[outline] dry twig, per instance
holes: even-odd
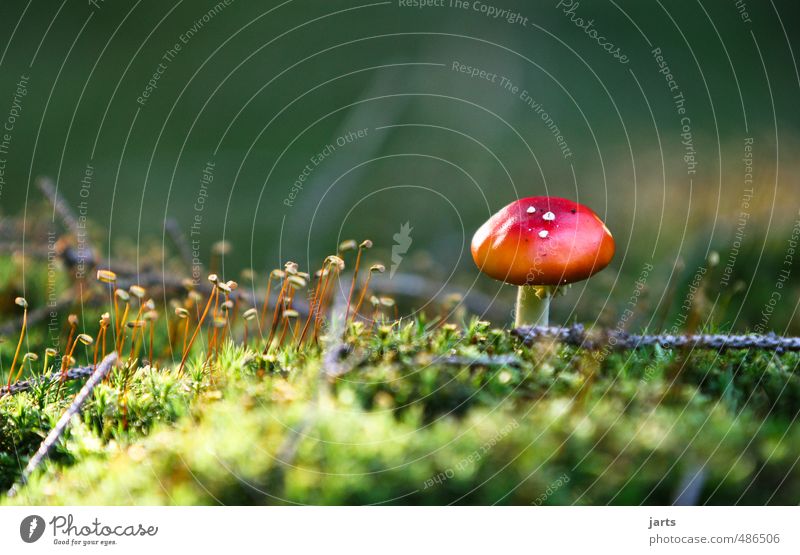
[[[57,423],[40,445],[38,450],[29,461],[20,478],[19,482],[12,487],[8,493],[9,498],[15,496],[19,486],[24,485],[29,477],[47,456],[52,448],[58,441],[63,434],[73,417],[80,412],[82,406],[92,393],[94,389],[106,376],[117,360],[117,354],[113,352],[102,361],[92,373],[90,378],[76,396],[73,402],[62,415]]]
[[[744,350],[749,349],[767,350],[779,353],[791,351],[800,351],[800,337],[784,337],[771,333],[765,335],[751,334],[734,335],[722,334],[694,334],[684,335],[662,334],[649,334],[639,335],[613,330],[587,331],[580,323],[569,327],[527,326],[512,330],[513,334],[519,337],[527,344],[532,344],[540,340],[552,340],[590,350],[604,349],[621,350],[628,350],[657,345],[666,349]]]

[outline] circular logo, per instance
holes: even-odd
[[[45,530],[45,521],[41,516],[35,515],[31,515],[24,518],[20,525],[20,535],[22,540],[27,543],[33,543],[41,538]]]

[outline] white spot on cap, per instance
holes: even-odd
[[[544,220],[548,221],[552,221],[555,220],[555,214],[552,212],[548,211],[542,216]]]
[[[546,238],[549,234],[550,233],[546,230],[541,230],[538,234],[540,238]]]
[[[532,214],[536,212],[536,208],[533,206],[531,206],[527,208],[527,212],[528,214]]]

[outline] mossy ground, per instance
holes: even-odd
[[[794,423],[800,403],[799,355],[744,352],[687,354],[655,350],[615,353],[600,361],[571,347],[540,345],[529,349],[506,332],[477,321],[436,328],[418,320],[380,329],[374,336],[354,330],[346,348],[330,353],[321,348],[279,351],[266,364],[256,352],[228,343],[210,370],[197,361],[180,377],[173,366],[139,369],[130,381],[127,430],[121,422],[119,372],[97,390],[44,466],[9,504],[358,504],[381,503],[418,504],[659,504],[670,503],[692,476],[701,475],[698,504],[795,504],[800,498],[800,427]],[[43,388],[0,400],[0,487],[7,490],[81,384],[72,383],[57,396],[54,388]],[[327,376],[332,363],[341,376]]]

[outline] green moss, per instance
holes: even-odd
[[[348,328],[347,348],[332,356],[315,347],[279,350],[264,361],[259,353],[227,342],[210,370],[206,365],[202,334],[182,376],[173,366],[137,368],[127,376],[127,405],[123,412],[122,394],[126,373],[119,368],[97,389],[39,471],[15,499],[0,498],[4,504],[146,504],[397,503],[406,504],[488,503],[604,504],[670,503],[688,477],[698,473],[704,478],[698,502],[729,504],[796,503],[800,495],[800,466],[796,464],[800,427],[794,423],[800,407],[799,354],[693,352],[689,356],[656,348],[610,354],[600,361],[576,348],[538,345],[529,349],[505,331],[478,320],[437,327],[422,317],[367,333],[359,323]],[[0,399],[0,491],[7,491],[81,386],[79,382],[38,386],[27,392]],[[11,263],[0,267],[0,299],[13,310],[19,283]],[[31,263],[30,305],[40,307],[44,300],[45,267]],[[52,338],[42,323],[29,329],[27,347],[41,354]],[[87,300],[82,317],[89,331],[107,306]],[[0,345],[0,372],[10,364],[17,332]],[[343,375],[325,378],[324,361],[335,358]],[[155,338],[156,353],[169,348],[162,323]],[[90,349],[77,350],[79,364],[91,361]],[[41,359],[25,373],[42,372]]]
[[[443,329],[425,335],[416,322],[370,339],[357,339],[353,351],[342,358],[351,371],[334,380],[319,379],[322,356],[314,349],[298,353],[288,350],[271,359],[266,373],[259,372],[258,355],[228,344],[211,374],[191,368],[183,378],[164,370],[139,370],[129,381],[129,429],[123,432],[119,418],[117,376],[98,390],[83,412],[82,425],[71,429],[51,461],[10,504],[226,504],[499,503],[532,504],[669,503],[685,478],[702,468],[701,503],[794,503],[800,494],[800,476],[793,447],[800,439],[800,428],[790,422],[798,391],[794,354],[776,358],[739,354],[690,357],[675,375],[675,357],[665,352],[640,352],[609,356],[590,379],[592,365],[574,349],[529,350],[507,335],[471,322],[464,330]],[[17,477],[17,470],[64,407],[65,401],[44,402],[32,393],[1,400],[3,452],[13,446],[20,458],[6,457],[3,468],[5,485]],[[488,346],[508,364],[478,366],[444,361],[442,357],[486,358]]]

